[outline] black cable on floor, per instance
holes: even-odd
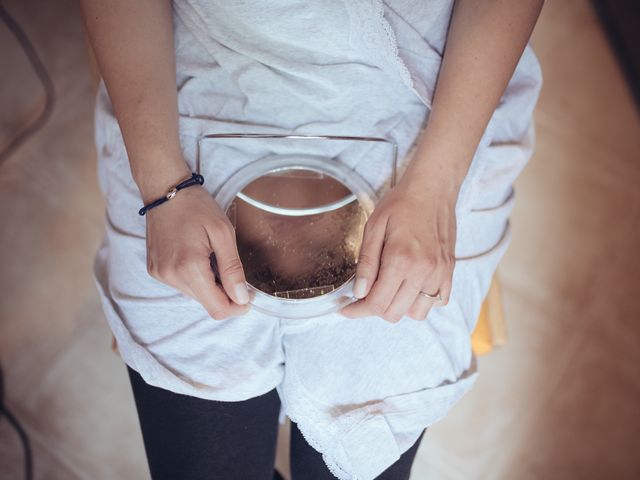
[[[43,126],[51,115],[55,101],[55,93],[53,83],[49,75],[27,35],[16,21],[7,11],[0,0],[0,18],[14,36],[24,52],[41,83],[45,93],[45,101],[43,109],[33,122],[18,131],[4,148],[0,152],[0,166],[27,140]]]
[[[0,152],[0,166],[27,140],[43,126],[51,115],[55,101],[55,95],[53,83],[48,73],[29,39],[21,27],[7,11],[0,0],[0,18],[14,36],[25,54],[44,89],[45,95],[45,102],[42,110],[35,120],[25,127],[20,129]],[[24,465],[24,476],[26,480],[31,480],[33,476],[33,456],[29,437],[19,421],[5,403],[4,376],[0,365],[0,419],[5,418],[17,433],[23,449]]]
[[[30,441],[26,432],[18,420],[8,408],[5,403],[4,377],[1,365],[0,366],[0,420],[4,417],[15,430],[19,438],[22,445],[24,456],[24,475],[26,480],[32,480],[33,476],[33,459]]]

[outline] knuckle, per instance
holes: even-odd
[[[173,270],[179,275],[183,275],[193,271],[195,263],[193,257],[189,255],[182,255],[176,259],[173,266]]]
[[[211,225],[215,231],[223,230],[227,228],[228,226],[228,221],[227,217],[221,215],[219,216],[214,216],[211,220]]]
[[[174,272],[173,268],[165,263],[158,265],[154,267],[155,276],[157,279],[165,281],[171,280],[174,276]]]
[[[386,256],[387,260],[391,259],[391,266],[404,271],[416,265],[420,260],[419,250],[415,246],[409,245],[404,245],[402,246],[397,246],[390,249]]]
[[[222,269],[220,273],[223,275],[227,275],[239,273],[243,272],[242,263],[238,257],[233,257],[226,262]]]
[[[217,234],[229,237],[235,238],[235,230],[229,219],[225,216],[220,216],[222,217],[217,217],[213,219],[213,223],[212,225],[213,229]]]
[[[394,254],[394,263],[398,266],[403,268],[413,264],[416,260],[416,256],[413,251],[405,247],[406,248],[401,248],[396,250]]]
[[[411,261],[407,259],[394,257],[392,260],[383,262],[383,266],[381,267],[384,271],[392,273],[396,277],[404,277],[406,272],[410,269],[411,265]]]
[[[375,267],[376,263],[376,261],[372,255],[365,251],[362,251],[359,256],[358,260],[358,264],[362,265],[366,267]]]
[[[424,254],[421,261],[424,267],[432,270],[437,268],[440,262],[439,262],[438,258],[431,254]]]
[[[445,264],[447,267],[451,267],[454,266],[456,261],[455,256],[453,253],[449,252],[445,254]]]
[[[376,217],[372,216],[374,215],[372,214],[367,221],[364,226],[364,235],[369,234],[374,231],[377,230],[377,224]]]

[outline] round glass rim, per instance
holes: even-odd
[[[245,187],[256,179],[268,174],[291,169],[308,170],[327,175],[341,183],[355,195],[368,217],[373,210],[378,199],[375,191],[367,181],[355,170],[338,160],[324,156],[305,154],[270,154],[253,161],[240,168],[223,184],[215,195],[215,199],[226,214],[236,195]],[[308,318],[334,312],[353,301],[353,287],[355,272],[346,281],[330,292],[310,298],[294,299],[274,296],[263,291],[246,282],[247,286],[250,291],[250,305],[262,313],[285,318]]]

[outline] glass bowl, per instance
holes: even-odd
[[[271,154],[254,161],[239,169],[221,187],[214,197],[235,227],[238,250],[243,266],[253,308],[264,313],[285,318],[308,318],[334,312],[355,300],[352,290],[364,226],[378,200],[375,191],[363,177],[344,163],[328,157],[305,154]]]

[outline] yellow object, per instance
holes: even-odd
[[[482,305],[480,313],[474,330],[472,334],[472,346],[473,350],[476,355],[482,355],[490,352],[495,348],[506,344],[506,325],[502,301],[501,285],[497,271],[493,277],[489,290]]]

